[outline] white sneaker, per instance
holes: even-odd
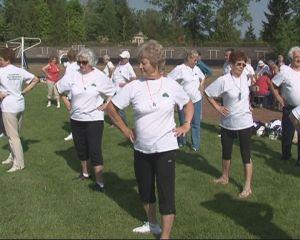
[[[51,107],[51,102],[49,100],[46,107],[48,107],[46,108]]]
[[[60,103],[57,103],[57,106],[55,107],[60,108]]]
[[[13,165],[12,168],[11,168],[8,170],[6,171],[10,173],[13,172],[18,171],[24,169],[24,167],[21,167]]]
[[[2,164],[9,164],[13,163],[13,158],[11,153],[8,158],[6,160],[2,161]]]
[[[64,138],[65,141],[68,141],[73,140],[73,137],[71,132],[67,137]]]
[[[133,231],[133,232],[138,233],[150,233],[150,232],[154,234],[160,234],[161,232],[161,228],[158,223],[154,224],[149,224],[149,222],[144,222],[144,224],[142,226],[134,228]]]
[[[5,136],[4,133],[1,133],[0,135],[0,139],[1,138]]]

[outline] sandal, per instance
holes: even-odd
[[[219,184],[225,185],[229,183],[229,179],[226,179],[222,177],[221,177],[217,179],[214,179],[213,181],[214,183]]]
[[[249,197],[252,193],[252,190],[251,189],[245,190],[247,189],[243,189],[243,191],[239,194],[239,198],[245,198]]]

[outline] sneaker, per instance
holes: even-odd
[[[13,165],[9,170],[6,171],[9,173],[17,171],[24,169],[24,167],[21,167]]]
[[[0,135],[0,139],[1,138],[5,136],[4,133],[1,133]]]
[[[73,178],[73,180],[86,180],[90,178],[90,176],[87,176],[87,177],[82,174],[81,174],[77,177]]]
[[[73,140],[73,137],[71,132],[67,137],[64,138],[65,141],[68,141]]]
[[[104,186],[101,186],[97,183],[95,183],[93,187],[93,190],[96,191],[100,192],[104,192]]]
[[[48,107],[46,108],[51,107],[51,102],[49,100],[46,107]]]
[[[197,152],[199,150],[194,147],[192,147],[192,151]]]
[[[60,108],[60,103],[57,103],[57,104],[56,108]]]
[[[144,222],[144,224],[142,226],[134,228],[133,231],[133,232],[138,233],[150,233],[150,232],[154,234],[160,234],[161,232],[161,228],[158,223],[154,224],[150,224],[149,222]]]
[[[6,160],[2,161],[2,164],[9,164],[13,163],[13,158],[11,153],[8,158]]]

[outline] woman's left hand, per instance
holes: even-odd
[[[99,111],[104,111],[106,108],[108,104],[108,102],[104,103],[97,108]]]
[[[190,124],[183,124],[183,125],[177,128],[173,129],[174,134],[175,132],[174,136],[178,137],[182,136],[184,137],[188,131],[189,131],[191,127]]]

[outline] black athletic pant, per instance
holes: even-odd
[[[176,210],[175,209],[175,160],[176,152],[175,150],[159,153],[147,154],[134,150],[134,168],[137,181],[140,198],[143,203],[156,203],[155,190],[155,179],[156,181],[157,189],[159,201],[159,212],[163,215],[175,214]]]
[[[289,116],[292,111],[294,107],[295,106],[284,106],[282,110],[282,136],[281,140],[282,150],[282,159],[288,159],[291,157],[291,153],[292,141],[294,135],[295,129],[289,117]],[[300,135],[298,131],[298,162],[300,159]]]
[[[102,141],[103,129],[104,125],[103,121],[78,121],[71,119],[71,127],[75,148],[79,159],[82,161],[90,160],[93,166],[103,165],[102,146]]]

